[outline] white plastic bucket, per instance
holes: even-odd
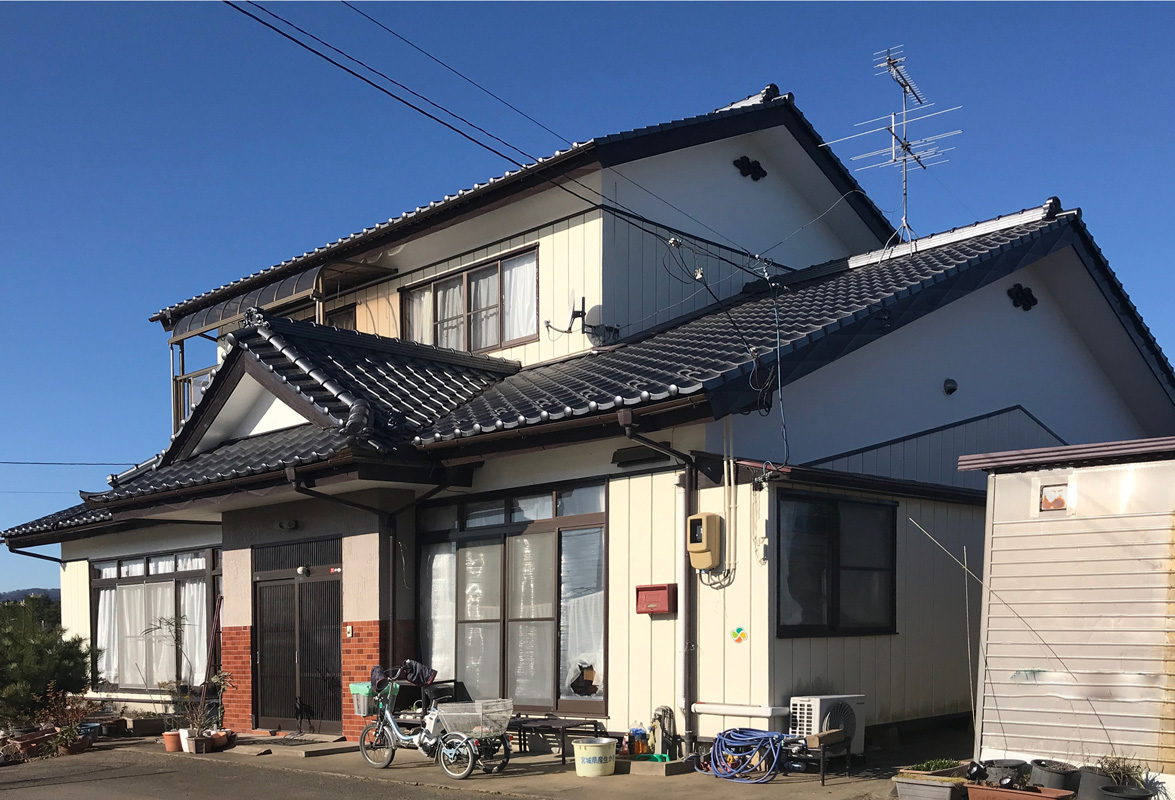
[[[596,777],[614,775],[617,741],[611,738],[581,738],[573,741],[577,777]]]

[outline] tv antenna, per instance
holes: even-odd
[[[900,225],[887,245],[895,238],[901,241],[911,241],[917,237],[908,222],[908,176],[911,166],[925,170],[947,162],[943,156],[955,147],[942,147],[940,143],[944,140],[962,133],[962,129],[911,139],[908,133],[908,125],[961,109],[963,106],[928,112],[934,104],[928,103],[925,95],[911,77],[905,65],[904,44],[874,53],[875,76],[888,76],[900,87],[902,94],[901,110],[885,116],[859,123],[855,127],[880,123],[886,124],[823,144],[826,147],[837,143],[880,132],[888,133],[890,141],[888,146],[852,157],[850,162],[861,162],[872,159],[881,159],[857,167],[855,171],[859,171],[892,166],[900,169],[902,177],[902,217]]]

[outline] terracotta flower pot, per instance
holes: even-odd
[[[978,784],[967,784],[966,789],[968,800],[1070,800],[1075,796],[1073,791],[1041,787],[1037,792],[1013,789],[1008,789]]]
[[[90,745],[90,739],[85,736],[81,736],[71,744],[60,746],[59,751],[61,755],[76,755],[84,752]]]
[[[180,752],[182,748],[179,731],[167,731],[162,734],[164,746],[166,752]]]

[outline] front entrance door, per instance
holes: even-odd
[[[342,732],[341,605],[341,575],[339,570],[310,568],[308,574],[276,577],[273,570],[255,574],[254,699],[258,724],[261,728],[336,733]]]

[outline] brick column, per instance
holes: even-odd
[[[376,665],[390,666],[382,663],[386,653],[387,622],[378,620],[343,622],[342,636],[343,734],[350,741],[356,741],[361,730],[370,720],[357,716],[354,712],[353,703],[348,685],[353,682],[369,682],[371,668]],[[352,636],[348,638],[345,633],[349,625],[352,630]]]
[[[252,729],[252,681],[251,626],[223,627],[221,632],[222,646],[222,669],[230,673],[236,688],[228,690],[224,697],[225,714],[224,725],[238,732],[248,731]]]

